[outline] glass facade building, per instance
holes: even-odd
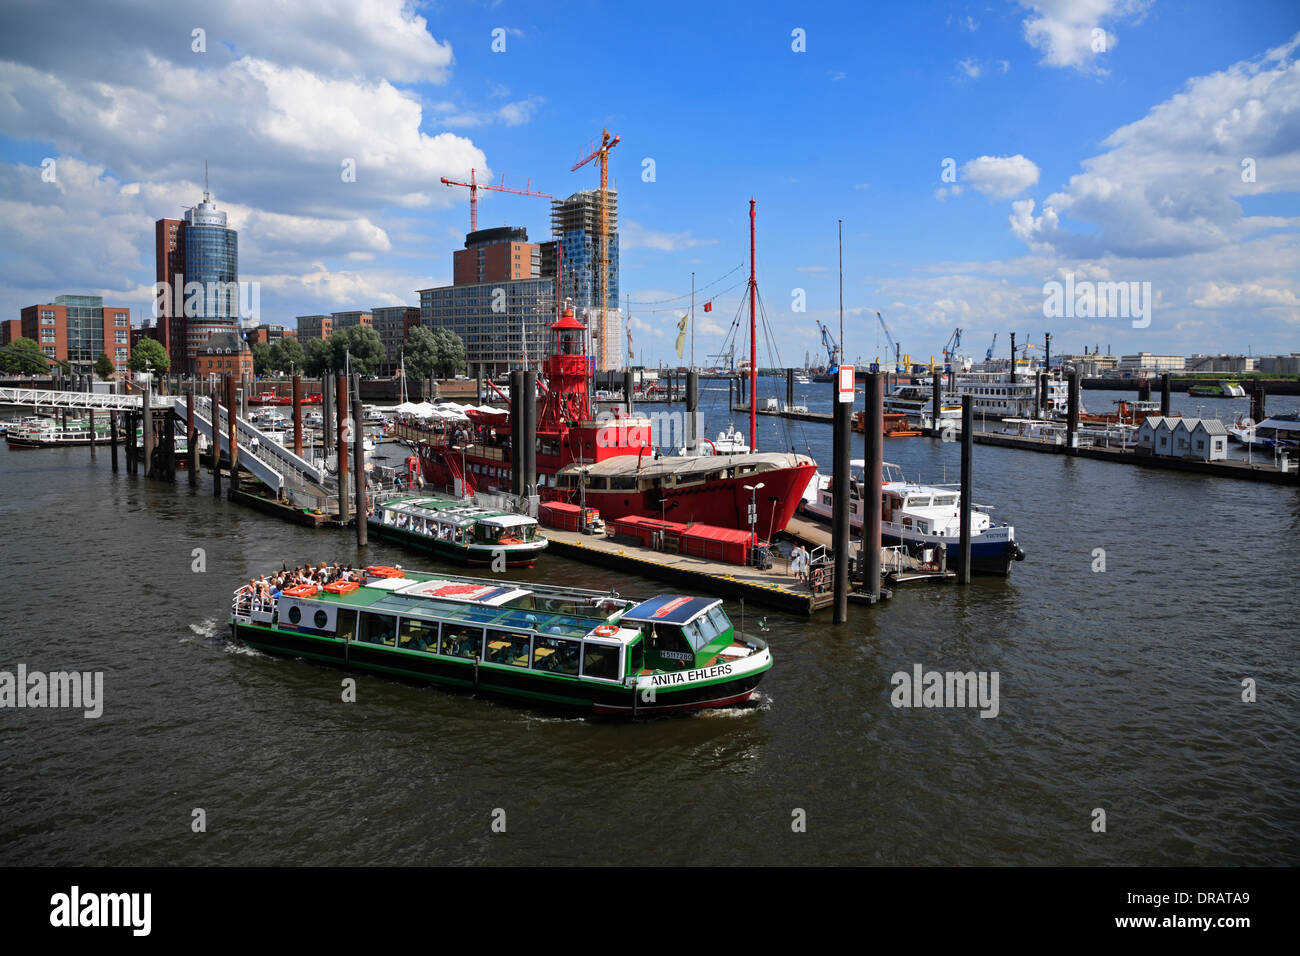
[[[65,306],[66,312],[66,359],[72,363],[94,364],[101,352],[107,351],[109,355],[113,356],[113,347],[105,348],[104,333],[103,301],[101,296],[62,295],[55,297],[55,305]]]
[[[555,320],[555,282],[550,277],[451,286],[420,291],[420,324],[431,329],[445,328],[459,336],[465,345],[466,358],[471,376],[481,370],[488,378],[520,366],[526,349],[529,364],[535,367],[550,353],[550,326]],[[501,307],[494,311],[494,301]]]

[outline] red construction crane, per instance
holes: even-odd
[[[600,370],[608,368],[606,349],[605,318],[608,292],[608,270],[609,262],[607,236],[608,232],[608,211],[606,201],[608,186],[608,152],[621,141],[618,135],[612,137],[605,128],[602,132],[601,144],[572,167],[574,172],[598,156],[600,161],[600,225],[597,240],[597,260],[600,272],[600,316],[601,326],[597,352]]]
[[[504,172],[499,183],[479,183],[475,177],[475,170],[471,169],[470,182],[453,181],[445,177],[440,178],[444,185],[465,187],[470,190],[471,232],[477,231],[477,190],[487,190],[539,197],[549,199],[553,198],[551,194],[531,190],[531,180],[528,180],[524,189],[516,189],[504,186]]]

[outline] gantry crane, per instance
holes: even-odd
[[[815,320],[821,334],[822,345],[826,350],[828,359],[827,374],[836,374],[840,361],[840,347],[827,327],[822,324],[819,320]]]
[[[881,326],[885,333],[888,342],[893,348],[895,352],[895,371],[901,374],[904,370],[902,364],[901,349],[899,345],[892,335],[880,312],[877,310],[877,316]]]
[[[986,352],[985,362],[992,361],[998,333],[995,332],[990,346]]]
[[[960,346],[961,342],[962,329],[957,326],[942,350],[945,366],[944,372],[948,372],[952,370],[952,365],[955,360],[957,350]]]
[[[526,187],[522,190],[508,187],[504,185],[504,172],[499,183],[486,183],[478,182],[475,177],[475,170],[471,168],[469,182],[453,181],[446,177],[441,178],[442,183],[449,186],[459,186],[468,188],[470,192],[471,232],[477,232],[477,191],[484,190],[503,192],[552,199],[552,194],[531,190],[531,180],[527,181]]]
[[[608,180],[608,152],[621,141],[618,135],[611,137],[606,128],[602,132],[601,144],[572,167],[570,171],[575,171],[594,159],[599,158],[600,174],[600,208],[599,231],[597,238],[597,262],[599,270],[601,328],[597,349],[599,370],[607,368],[605,322],[608,291],[608,207],[607,202]]]

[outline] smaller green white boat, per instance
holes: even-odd
[[[1242,385],[1234,381],[1223,381],[1218,383],[1208,384],[1197,384],[1189,387],[1188,394],[1193,397],[1206,397],[1229,398],[1242,397],[1246,396],[1246,391]]]
[[[466,564],[488,566],[503,559],[509,567],[530,567],[548,544],[535,519],[526,515],[483,507],[470,500],[436,495],[404,495],[389,497],[377,503],[375,515],[367,527],[375,536]]]

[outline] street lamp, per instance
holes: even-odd
[[[748,510],[748,522],[750,526],[752,543],[757,545],[756,528],[757,513],[756,506],[756,492],[764,487],[764,483],[760,482],[752,486],[750,485],[743,485],[744,489],[751,492],[751,500]]]

